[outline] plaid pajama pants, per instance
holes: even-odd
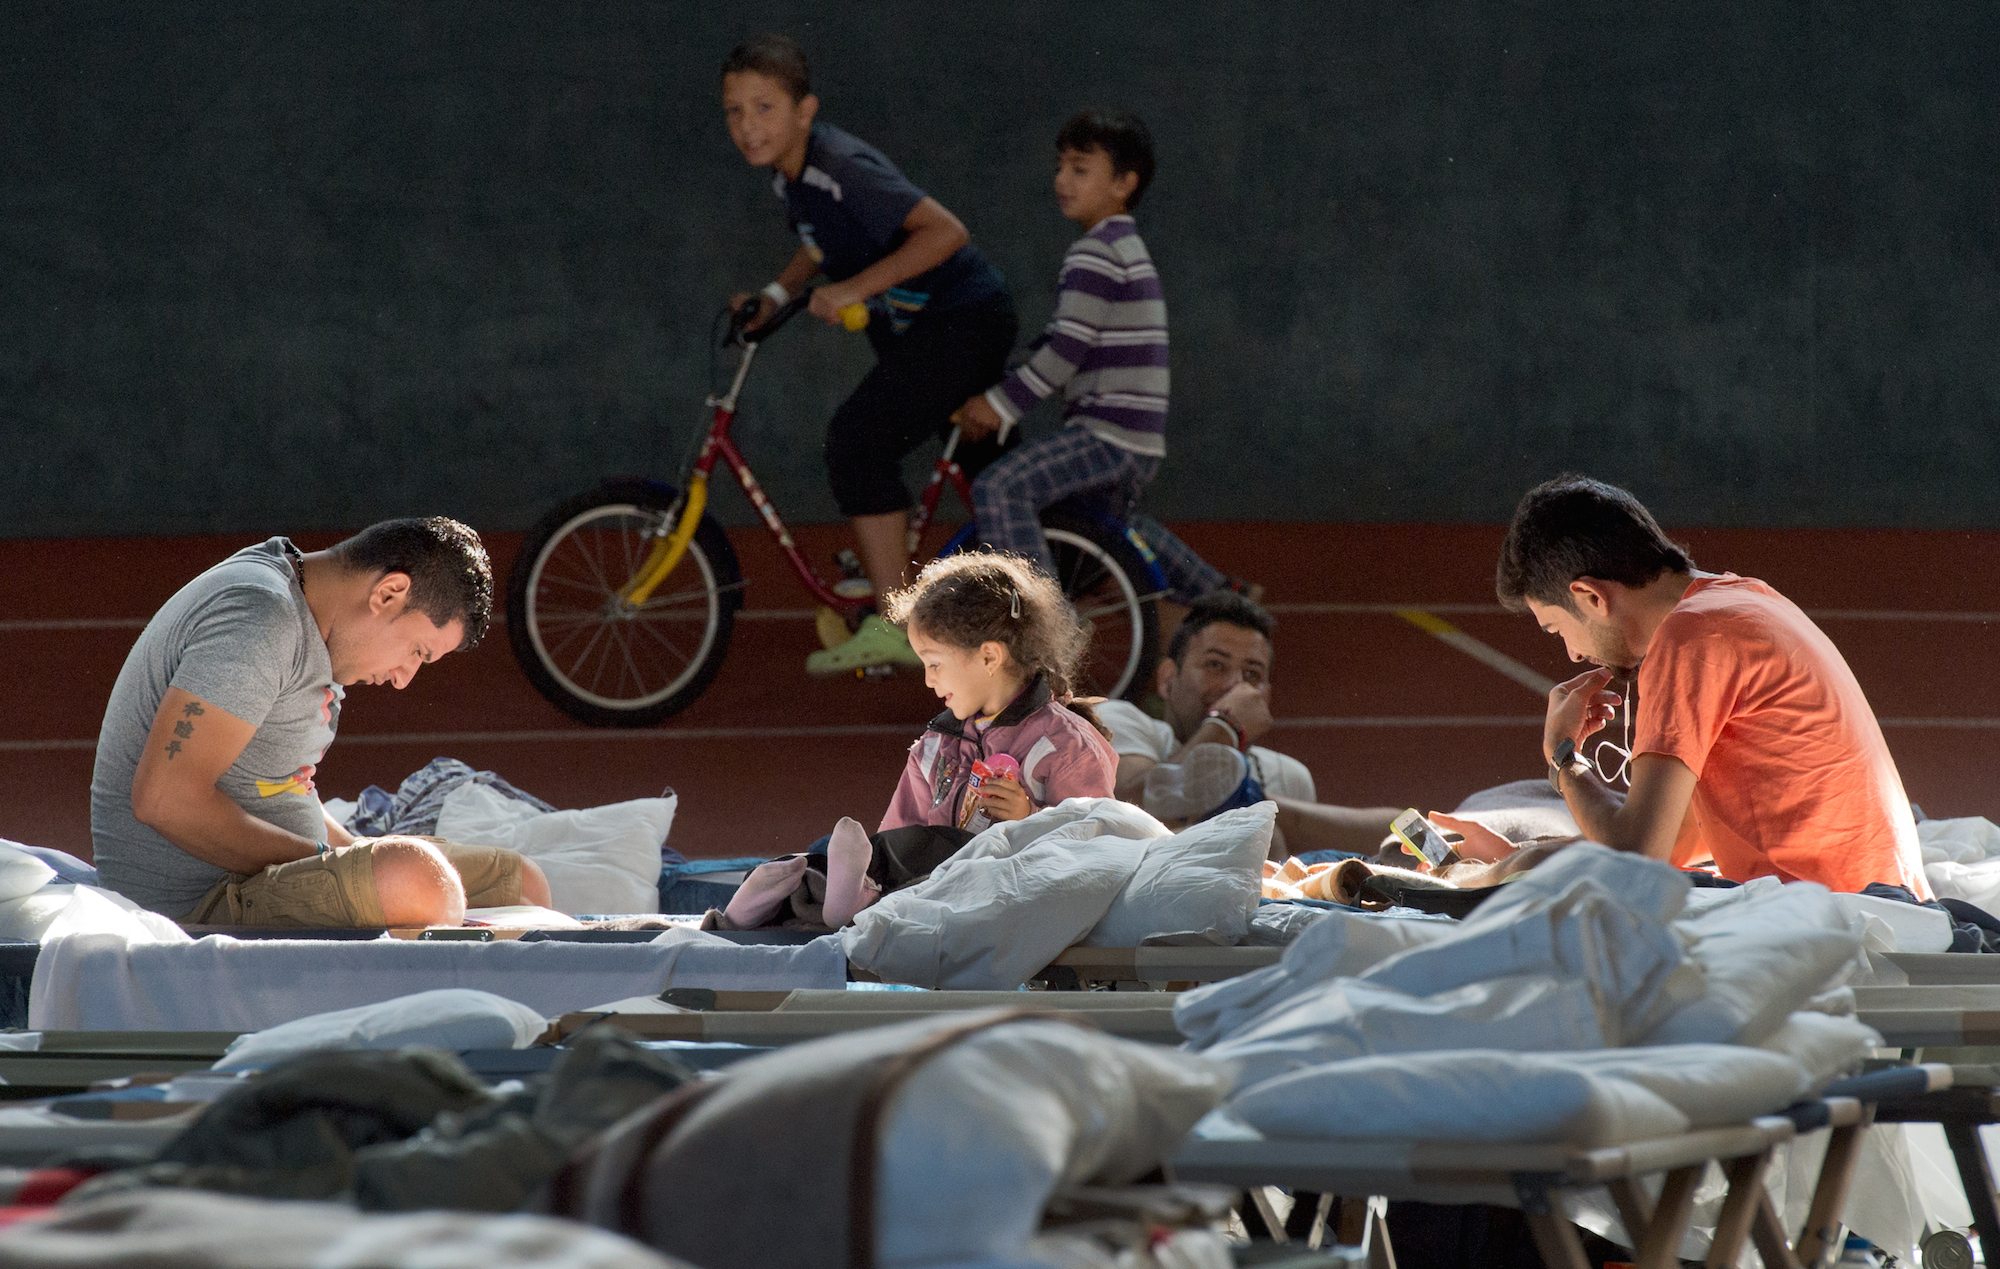
[[[1083,493],[1103,498],[1107,512],[1127,519],[1154,550],[1176,602],[1188,603],[1220,587],[1226,578],[1151,517],[1130,515],[1132,504],[1157,472],[1160,460],[1113,446],[1077,425],[1048,438],[1019,448],[984,471],[973,484],[974,511],[983,543],[1036,561],[1053,575],[1054,565],[1038,518],[1049,505]]]

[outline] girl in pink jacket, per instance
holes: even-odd
[[[904,630],[924,666],[926,683],[946,705],[911,747],[901,780],[873,841],[856,821],[843,817],[828,841],[824,880],[810,870],[814,855],[775,859],[754,870],[714,924],[721,928],[750,928],[771,921],[790,898],[794,911],[838,929],[883,892],[919,878],[991,823],[1018,820],[1070,797],[1113,797],[1117,760],[1106,731],[1087,704],[1071,700],[1071,680],[1087,639],[1086,629],[1051,578],[1019,557],[982,552],[944,557],[926,566],[913,586],[888,596],[884,617]],[[1004,754],[1018,763],[1019,777],[975,773],[974,765]]]

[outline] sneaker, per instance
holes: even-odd
[[[1233,801],[1249,779],[1250,773],[1246,757],[1233,748],[1219,744],[1196,745],[1179,765],[1160,763],[1146,773],[1143,800],[1144,809],[1166,824],[1191,824],[1204,820]]]
[[[912,650],[904,633],[875,614],[865,617],[855,634],[840,645],[812,653],[807,660],[807,673],[818,676],[832,676],[881,666],[920,669],[922,662]]]

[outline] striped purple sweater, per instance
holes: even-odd
[[[1131,216],[1122,214],[1106,218],[1070,247],[1061,269],[1057,308],[1032,357],[985,394],[1008,430],[1038,401],[1062,387],[1068,423],[1082,426],[1107,443],[1141,455],[1164,457],[1169,378],[1166,308],[1160,281]]]

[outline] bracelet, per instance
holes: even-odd
[[[1206,715],[1206,720],[1217,723],[1229,733],[1231,746],[1240,752],[1247,750],[1247,739],[1242,731],[1221,710],[1211,709]]]
[[[776,306],[782,307],[788,303],[792,297],[790,292],[779,282],[773,281],[762,288],[760,293],[773,301]]]
[[[328,842],[322,840],[316,843],[318,856],[325,856],[329,851],[330,847]]]

